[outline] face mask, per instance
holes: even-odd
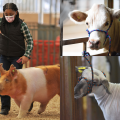
[[[14,20],[14,15],[12,16],[5,16],[6,21],[10,23],[12,23]]]

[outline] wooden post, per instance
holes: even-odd
[[[83,115],[84,117],[83,110],[83,104],[82,99],[75,100],[74,97],[74,86],[76,85],[77,81],[76,77],[75,66],[80,65],[82,65],[81,58],[82,57],[61,57],[61,83],[60,100],[60,119],[63,120],[84,120]]]
[[[60,56],[64,55],[63,54],[63,22],[62,20],[61,22],[59,18],[60,29]],[[62,11],[63,0],[61,1],[60,10],[60,15]]]
[[[119,75],[120,71],[119,62],[118,61],[118,57],[116,56],[112,57],[114,56],[110,57],[108,57],[106,58],[110,61],[111,69],[110,78],[110,82],[116,83],[120,83]]]
[[[113,0],[104,0],[104,3],[107,7],[112,8],[113,8]]]
[[[86,42],[83,42],[83,51],[86,51]]]

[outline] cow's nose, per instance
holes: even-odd
[[[96,40],[93,39],[89,40],[91,44],[99,44],[100,40]]]
[[[95,44],[98,45],[99,45],[100,41],[96,41]]]
[[[98,48],[100,44],[100,40],[89,40],[90,46],[90,48]]]

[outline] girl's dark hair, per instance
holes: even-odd
[[[17,4],[11,3],[6,3],[3,7],[3,11],[5,12],[6,9],[12,9],[14,11],[18,11],[18,9],[16,5]],[[17,26],[19,22],[19,12],[18,12],[13,23],[14,23],[15,26]],[[3,12],[3,24],[4,26],[6,22],[7,22],[5,18],[4,14]]]

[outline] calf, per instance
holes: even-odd
[[[120,16],[120,10],[117,10],[111,9],[102,4],[94,4],[91,9],[86,12],[82,12],[78,10],[75,10],[69,13],[69,16],[71,20],[77,24],[78,24],[82,21],[85,21],[86,24],[88,29],[86,30],[90,32],[91,32],[89,38],[88,42],[91,49],[95,49],[97,50],[103,48],[109,50],[109,42],[107,32],[108,29],[108,33],[111,38],[111,46],[110,53],[120,53],[120,33],[120,20],[118,19]],[[106,30],[106,34],[105,32]]]
[[[96,86],[93,86],[92,89],[92,93],[94,93],[95,98],[103,113],[105,120],[120,120],[120,93],[119,95],[120,91],[120,84],[117,84],[109,82],[108,81],[102,72],[96,69],[93,69],[93,73],[94,77],[93,82]],[[79,82],[74,88],[74,98],[76,98],[77,99],[87,95],[89,93],[88,91],[89,87],[88,89],[88,83],[86,82],[90,82],[92,78],[91,69],[89,66],[88,68],[83,71],[82,76],[82,77],[84,77],[89,81],[87,81],[83,78],[82,78]]]
[[[19,113],[17,117],[20,118],[24,117],[26,114],[30,106],[33,101],[37,101],[41,103],[40,107],[38,111],[39,114],[45,111],[46,106],[51,98],[53,98],[56,94],[60,95],[60,67],[59,65],[43,66],[33,67],[22,69],[18,69],[18,70],[12,65],[11,65],[9,70],[7,71],[3,69],[2,64],[0,64],[0,71],[1,75],[0,82],[0,94],[3,95],[7,95],[13,98],[15,102],[20,108]]]

